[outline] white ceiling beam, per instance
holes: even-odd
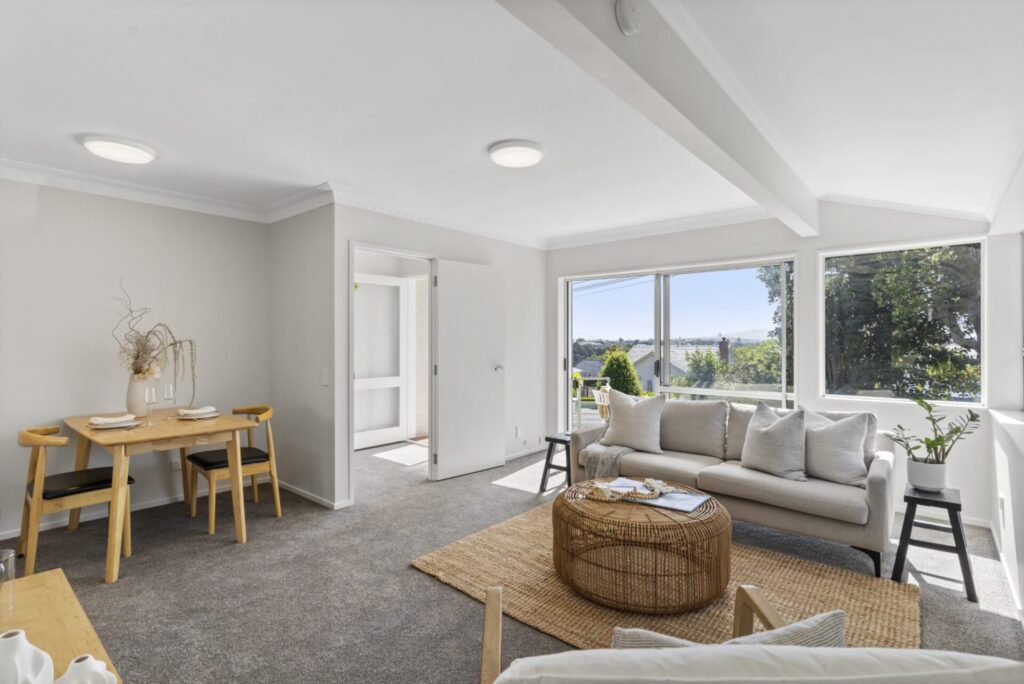
[[[639,32],[627,37],[618,29],[612,0],[497,0],[506,9],[649,120],[802,237],[818,235],[818,199],[714,79],[680,37],[647,0],[640,0],[642,15]]]
[[[1015,169],[997,210],[992,218],[990,232],[994,234],[1018,232],[1024,231],[1024,156],[1023,154]]]

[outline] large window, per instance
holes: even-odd
[[[827,394],[974,402],[981,402],[981,243],[975,243],[826,257],[824,261],[825,333],[824,337],[825,389]]]
[[[660,391],[678,399],[722,398],[752,402],[763,400],[777,406],[793,404],[793,262],[786,260],[753,265],[570,280],[567,291],[569,340],[567,356],[570,384],[568,389],[571,429],[600,424],[600,410],[593,390],[607,383],[624,392],[652,395]]]

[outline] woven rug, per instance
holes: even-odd
[[[920,599],[918,586],[877,578],[749,546],[732,544],[732,579],[726,592],[709,606],[697,612],[668,616],[647,616],[607,608],[579,596],[556,576],[551,557],[552,532],[551,505],[547,503],[414,560],[412,566],[482,602],[488,586],[502,586],[504,614],[579,648],[604,648],[610,646],[613,627],[639,627],[703,643],[720,643],[731,638],[735,589],[738,584],[757,584],[786,621],[795,621],[823,612],[839,609],[847,611],[847,645],[860,647],[918,648],[920,644]]]

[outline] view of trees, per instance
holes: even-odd
[[[732,349],[730,363],[723,362],[713,350],[687,352],[687,371],[685,375],[674,377],[672,384],[679,386],[734,388],[756,385],[779,387],[781,368],[780,344],[775,340],[769,339],[756,344],[737,346]]]
[[[625,350],[613,349],[606,353],[600,376],[609,378],[609,384],[612,388],[624,393],[639,397],[642,393],[640,379]]]
[[[948,400],[978,401],[981,389],[980,358],[981,303],[980,298],[981,245],[969,244],[827,258],[825,265],[825,351],[827,392],[837,394],[857,394],[866,390],[897,397]]]

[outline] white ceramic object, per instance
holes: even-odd
[[[107,670],[106,663],[96,659],[90,654],[75,657],[69,664],[65,674],[55,681],[54,684],[116,684],[116,676]]]
[[[149,378],[145,378],[135,375],[130,375],[129,380],[126,397],[126,405],[128,412],[138,416],[146,416],[148,407],[145,401],[145,393]]]
[[[34,646],[29,642],[23,630],[11,630],[0,634],[0,682],[7,684],[53,684],[54,674],[52,659],[49,654]]]
[[[927,492],[938,492],[944,489],[946,485],[946,464],[929,463],[908,459],[907,464],[908,482],[916,489]]]

